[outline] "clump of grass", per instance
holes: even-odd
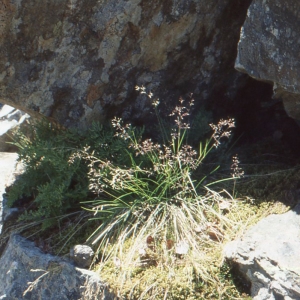
[[[130,164],[126,165],[98,157],[87,149],[76,154],[89,162],[90,190],[98,195],[97,199],[83,203],[92,212],[99,225],[90,238],[91,242],[98,245],[99,270],[102,276],[113,279],[113,285],[119,296],[129,299],[193,299],[203,293],[205,285],[218,286],[219,282],[216,269],[221,261],[222,243],[235,235],[245,224],[240,223],[239,210],[242,202],[233,198],[225,191],[217,192],[211,189],[212,182],[207,182],[207,177],[196,178],[211,150],[218,147],[223,139],[228,138],[234,125],[234,119],[222,120],[216,125],[211,124],[213,133],[211,138],[201,143],[197,151],[186,143],[186,136],[190,126],[186,120],[193,105],[193,98],[185,105],[185,100],[181,99],[170,115],[174,119],[175,125],[168,139],[162,126],[164,142],[158,143],[148,139],[143,140],[141,136],[136,134],[136,129],[129,124],[123,124],[121,119],[116,118],[112,120],[112,125],[115,129],[117,137],[129,142],[128,147],[123,149],[130,159]],[[152,93],[147,94],[145,88],[136,88],[152,99]],[[218,297],[226,292],[217,288]],[[156,98],[153,102],[155,110],[159,102]],[[253,214],[249,209],[245,214]],[[162,123],[158,115],[158,124]],[[160,280],[157,274],[163,274]]]
[[[197,149],[191,146],[199,129],[193,131],[188,121],[193,104],[193,98],[188,101],[181,99],[170,115],[175,126],[160,117],[158,108],[159,100],[154,98],[153,103],[161,133],[157,135],[155,141],[141,138],[144,130],[124,123],[116,117],[110,126],[95,124],[84,133],[60,129],[48,123],[34,123],[28,134],[16,132],[14,139],[20,150],[19,155],[25,166],[25,172],[9,191],[9,205],[20,202],[25,214],[20,222],[11,224],[11,228],[37,240],[37,244],[45,251],[67,253],[71,244],[84,242],[89,233],[95,231],[88,240],[98,248],[94,266],[119,297],[125,299],[236,299],[245,298],[235,289],[228,267],[222,265],[222,252],[223,244],[237,236],[250,224],[275,210],[271,204],[252,205],[250,198],[236,199],[223,188],[217,189],[219,183],[226,187],[225,180],[233,180],[233,196],[243,193],[249,196],[254,189],[269,194],[270,186],[274,190],[287,179],[298,178],[298,169],[291,169],[288,174],[274,169],[277,177],[272,179],[264,173],[255,181],[249,177],[237,188],[237,180],[243,175],[238,156],[233,157],[231,178],[222,178],[214,173],[219,167],[207,162],[213,153],[216,158],[221,143],[229,137],[235,120],[222,120],[217,124],[208,126],[212,131],[211,138],[203,141]],[[137,88],[151,99],[153,95],[142,88]],[[204,128],[198,136],[206,136],[208,128]],[[262,167],[255,164],[253,173],[258,173],[257,168]],[[83,204],[88,212],[80,210]],[[11,232],[6,229],[5,238]],[[283,212],[281,206],[275,211]],[[261,193],[252,195],[263,197]],[[88,217],[95,222],[87,222]]]

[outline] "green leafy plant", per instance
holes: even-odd
[[[87,132],[80,132],[76,130],[62,130],[51,124],[46,122],[40,122],[29,125],[26,132],[16,131],[13,136],[14,144],[18,146],[19,150],[19,159],[24,165],[25,171],[10,189],[8,196],[8,205],[11,206],[20,199],[31,199],[28,201],[23,201],[24,205],[24,212],[21,217],[22,220],[31,221],[38,221],[43,220],[42,229],[46,229],[51,226],[56,224],[57,217],[77,210],[81,210],[81,206],[80,202],[89,197],[88,179],[87,175],[88,169],[86,162],[79,157],[74,158],[73,154],[88,145],[89,149],[95,149],[98,157],[115,159],[124,163],[128,160],[128,157],[123,155],[123,150],[126,145],[126,142],[115,137],[111,127],[94,123]]]
[[[205,284],[217,281],[212,270],[216,265],[216,250],[236,224],[230,216],[236,213],[237,202],[225,191],[219,193],[210,189],[211,183],[204,183],[205,177],[197,178],[198,172],[210,151],[220,145],[222,139],[230,137],[230,131],[234,126],[234,119],[222,120],[216,125],[211,124],[214,133],[210,139],[200,144],[198,152],[186,143],[186,136],[190,125],[185,121],[193,104],[192,98],[186,107],[182,98],[180,102],[169,116],[174,118],[175,126],[167,142],[164,128],[162,128],[164,140],[162,144],[154,142],[150,139],[143,140],[130,124],[123,124],[121,119],[116,118],[112,120],[112,125],[115,129],[115,135],[128,143],[127,149],[123,149],[130,159],[130,165],[124,165],[102,158],[87,150],[76,154],[89,162],[90,190],[98,195],[98,199],[83,203],[94,215],[93,220],[99,221],[99,226],[90,238],[93,244],[98,244],[98,254],[101,261],[100,266],[102,277],[106,270],[113,278],[120,295],[124,295],[129,282],[133,282],[127,295],[136,294],[131,299],[162,299],[162,293],[165,300],[173,293],[175,276],[183,273],[187,282],[191,282],[201,290]],[[165,274],[163,282],[146,279],[152,267]],[[137,273],[145,285],[134,283]],[[156,109],[159,102],[154,99],[153,104]],[[142,93],[146,93],[145,89],[137,87]],[[149,92],[148,97],[153,97]]]

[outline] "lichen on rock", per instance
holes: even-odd
[[[296,120],[300,120],[300,111],[299,107],[300,95],[300,55],[299,48],[300,44],[299,31],[299,26],[300,18],[299,13],[300,5],[299,1],[295,0],[282,1],[278,0],[254,0],[248,10],[247,17],[241,31],[238,47],[238,53],[235,65],[236,69],[247,74],[256,79],[273,83],[275,97],[282,99],[288,115]]]
[[[179,95],[194,91],[200,100],[208,99],[215,92],[227,90],[234,82],[235,86],[242,75],[233,69],[238,33],[250,1],[239,1],[233,5],[229,0],[223,1],[170,0],[166,1],[126,0],[85,1],[79,0],[48,1],[38,0],[12,0],[2,2],[0,9],[0,78],[0,102],[19,108],[36,117],[42,115],[56,121],[66,127],[86,127],[94,120],[98,121],[113,115],[120,115],[134,119],[140,119],[148,115],[150,104],[134,93],[134,86],[144,84],[161,98],[177,101]],[[224,83],[224,73],[228,77]]]

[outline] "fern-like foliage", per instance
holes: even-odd
[[[32,197],[33,201],[26,209],[21,219],[25,220],[36,221],[44,220],[42,229],[46,229],[55,224],[55,218],[72,211],[80,210],[80,202],[92,197],[88,189],[89,182],[87,176],[88,171],[87,162],[78,155],[74,157],[73,153],[80,153],[81,149],[88,147],[97,154],[98,157],[124,164],[128,163],[128,155],[124,155],[123,149],[127,148],[127,142],[115,137],[111,127],[95,123],[89,129],[84,132],[80,132],[77,130],[61,130],[51,124],[44,122],[30,124],[26,131],[16,131],[13,136],[14,144],[18,146],[19,150],[19,160],[23,162],[25,168],[25,172],[14,184],[10,189],[8,195],[8,205],[13,206],[17,201],[23,197]]]

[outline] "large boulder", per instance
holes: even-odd
[[[35,247],[33,243],[18,235],[12,235],[8,243],[5,251],[0,259],[0,299],[15,300],[27,299],[36,300],[40,299],[47,300],[55,300],[60,299],[71,300],[87,299],[85,300],[99,299],[106,300],[113,299],[106,286],[101,280],[97,274],[88,270],[78,268],[67,261],[49,254],[42,253],[39,248]]]
[[[118,114],[133,119],[147,116],[151,106],[146,97],[137,95],[134,89],[135,85],[145,85],[163,100],[169,101],[188,92],[195,92],[199,101],[209,99],[214,94],[224,94],[234,97],[236,88],[245,81],[245,77],[233,69],[240,29],[245,18],[246,12],[251,0],[206,0],[202,1],[194,0],[100,0],[85,1],[81,0],[22,0],[5,0],[0,3],[0,101],[20,109],[36,117],[42,115],[57,121],[65,127],[86,126],[94,120],[101,120],[106,117]]]
[[[275,97],[283,99],[285,109],[289,116],[300,121],[300,53],[299,49],[300,45],[300,29],[299,25],[300,21],[300,2],[297,0],[254,0],[250,6],[247,13],[247,17],[241,31],[235,68],[240,71],[246,73],[256,79],[273,83]]]
[[[226,245],[224,252],[226,259],[232,263],[243,275],[246,281],[251,282],[251,294],[254,300],[275,300],[279,299],[290,300],[299,300],[300,298],[300,234],[300,205],[298,204],[294,209],[280,215],[271,215],[265,218],[252,227],[245,233],[241,239],[233,241]]]

